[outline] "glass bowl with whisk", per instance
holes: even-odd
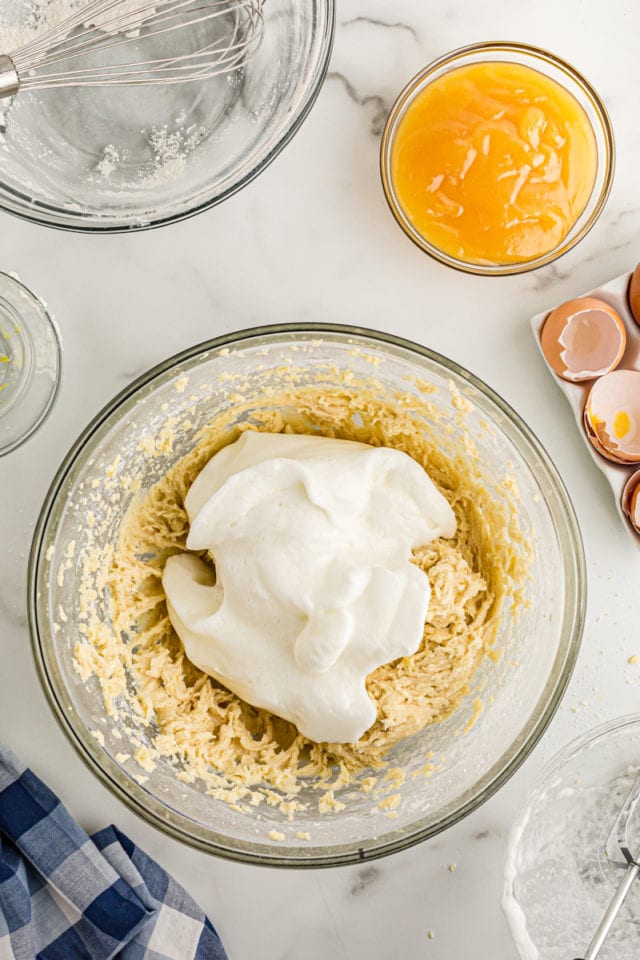
[[[325,75],[332,46],[334,26],[334,0],[268,0],[264,7],[264,33],[258,49],[239,71],[203,81],[149,86],[62,87],[58,89],[20,92],[10,99],[0,99],[0,209],[32,221],[63,229],[103,233],[146,229],[185,219],[230,197],[263,171],[295,134],[314,103]],[[0,9],[0,54],[11,51],[33,36],[34,27],[44,29],[75,8],[69,0],[12,0]],[[199,25],[190,35],[195,50],[215,41],[216,19]],[[168,54],[141,34],[138,42],[141,61]]]
[[[552,758],[539,775],[521,807],[509,833],[504,869],[505,879],[502,905],[520,960],[565,960],[584,955],[624,875],[626,861],[619,847],[620,817],[629,793],[640,774],[640,715],[635,714],[613,719],[579,736]],[[634,960],[638,955],[638,929],[640,922],[640,900],[636,884],[632,887],[598,955],[599,960]],[[627,823],[627,838],[635,857],[640,841],[637,808]]]
[[[29,569],[29,616],[34,651],[43,686],[56,717],[83,759],[113,793],[166,833],[215,854],[254,863],[298,867],[316,867],[364,861],[406,848],[449,827],[484,802],[506,781],[533,748],[555,712],[575,662],[581,637],[585,598],[584,557],[575,515],[561,480],[543,448],[515,412],[487,386],[457,364],[421,346],[379,332],[338,325],[299,324],[256,328],[231,334],[194,347],[160,364],[127,387],[88,425],[64,459],[47,495],[34,536]],[[188,783],[172,759],[157,758],[152,771],[142,769],[132,754],[154,734],[154,723],[141,726],[141,717],[123,703],[116,716],[107,714],[97,676],[81,677],[74,660],[75,643],[86,626],[82,597],[99,610],[100,633],[112,623],[108,578],[102,574],[129,508],[193,448],[200,430],[217,417],[247,418],[246,401],[262,409],[294,384],[297,389],[350,390],[366,409],[367,383],[377,396],[402,406],[440,449],[470,461],[474,474],[506,512],[499,539],[510,535],[512,544],[534,547],[518,604],[505,603],[496,642],[503,655],[484,659],[461,705],[444,721],[427,727],[394,745],[385,759],[394,777],[372,770],[359,772],[356,782],[335,788],[336,808],[323,813],[318,802],[321,783],[305,782],[297,800],[304,808],[252,802],[248,797],[231,804],[209,793],[201,778]],[[365,781],[372,775],[380,778],[373,791]]]

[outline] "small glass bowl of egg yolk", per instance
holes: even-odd
[[[386,198],[399,225],[421,249],[447,265],[473,274],[500,275],[519,273],[548,264],[572,248],[591,229],[603,209],[612,184],[615,152],[613,134],[606,108],[593,88],[573,67],[546,51],[518,43],[490,42],[458,49],[429,65],[409,82],[396,100],[387,119],[381,143],[381,175]]]

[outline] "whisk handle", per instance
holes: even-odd
[[[0,98],[10,96],[16,93],[19,88],[19,78],[12,59],[7,55],[0,55]]]
[[[630,863],[617,890],[585,955],[584,960],[595,960],[599,955],[605,940],[634,882],[640,873],[640,869],[636,863]]]

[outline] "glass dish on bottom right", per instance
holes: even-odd
[[[624,873],[605,856],[605,843],[627,796],[640,772],[640,714],[611,721],[572,742],[549,763],[531,791],[512,828],[506,856],[503,907],[521,960],[570,960],[574,957],[583,957]],[[599,960],[635,960],[640,952],[640,883],[632,887],[599,955]],[[631,818],[629,837],[636,852],[640,847],[640,819],[637,814]]]

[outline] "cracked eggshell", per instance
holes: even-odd
[[[631,475],[626,484],[623,492],[621,504],[624,512],[628,517],[635,530],[640,534],[640,471],[637,471]]]
[[[587,398],[584,414],[585,429],[590,440],[599,452],[608,459],[618,463],[633,463],[640,462],[640,370],[616,370],[600,378],[592,387]]]
[[[640,325],[640,264],[638,264],[632,273],[628,289],[628,299],[631,312],[636,322]]]
[[[598,453],[605,458],[615,463],[623,465],[627,465],[627,461],[620,459],[609,451],[604,448],[596,434],[592,431],[587,414],[586,408],[585,409],[583,419],[585,432],[589,440]]]
[[[581,382],[600,377],[614,370],[622,358],[626,345],[626,332],[623,321],[617,311],[603,301],[591,296],[568,301],[551,311],[544,323],[540,336],[542,349],[548,363],[557,375],[571,382]]]

